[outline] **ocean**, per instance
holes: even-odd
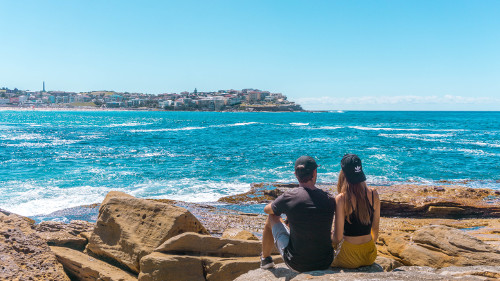
[[[336,183],[342,156],[346,153],[357,153],[362,160],[368,184],[374,185],[413,184],[459,184],[474,188],[489,188],[500,190],[500,112],[370,112],[350,111],[308,113],[177,112],[88,111],[0,111],[0,208],[23,215],[37,217],[67,208],[100,202],[110,190],[122,191],[141,198],[164,198],[194,202],[214,202],[220,197],[248,191],[251,183],[266,182],[294,182],[293,161],[301,155],[311,155],[318,161],[318,181],[324,183]]]

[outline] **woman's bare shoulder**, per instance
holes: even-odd
[[[342,203],[344,199],[344,197],[345,197],[343,193],[339,193],[341,194],[336,195],[335,200],[337,204]]]

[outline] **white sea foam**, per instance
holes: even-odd
[[[0,135],[0,138],[4,140],[9,140],[13,141],[22,140],[39,140],[48,139],[40,134],[32,133],[24,133],[18,134],[12,133],[10,134],[4,134]]]
[[[88,140],[98,139],[103,137],[103,135],[99,134],[90,134],[88,135],[81,135],[79,136],[81,139]]]
[[[233,182],[220,182],[209,180],[202,180],[191,178],[168,180],[150,180],[123,188],[119,188],[110,186],[79,186],[68,188],[59,188],[63,181],[48,181],[41,182],[34,180],[26,182],[16,181],[7,182],[0,190],[0,207],[18,214],[29,216],[47,214],[67,208],[101,202],[109,191],[116,190],[124,192],[140,198],[157,198],[179,200],[189,202],[214,202],[222,196],[234,195],[248,191],[250,187],[249,183]],[[95,168],[88,171],[102,176],[107,173],[104,169]],[[121,171],[116,175],[120,176],[133,175],[133,172]]]
[[[500,144],[496,143],[488,143],[480,141],[476,141],[478,142],[460,142],[463,144],[470,144],[485,147],[496,148],[500,148]]]
[[[407,131],[417,131],[421,129],[407,128],[390,128],[376,127],[372,127],[354,126],[348,126],[349,128],[361,130],[372,130],[377,131],[381,130],[386,131],[398,131],[402,130]]]
[[[256,124],[261,124],[258,122],[243,122],[239,123],[228,124],[212,125],[208,127],[215,128],[234,127],[239,126],[244,126]]]
[[[467,130],[457,129],[436,129],[416,128],[394,128],[378,127],[374,127],[354,126],[348,126],[349,128],[361,130],[378,131],[423,131],[444,132],[460,132],[465,131]]]
[[[156,132],[175,131],[186,131],[195,130],[206,129],[206,127],[183,127],[179,128],[171,128],[153,129],[149,129],[129,130],[129,132]]]
[[[313,128],[311,129],[326,130],[334,130],[339,129],[344,127],[336,126],[322,126],[317,128]]]
[[[4,125],[0,125],[0,130],[8,130],[16,128],[14,126]]]
[[[126,123],[110,124],[102,127],[127,127],[144,126],[154,124],[152,123],[134,122],[133,122],[124,122]]]
[[[403,138],[417,140],[423,141],[436,142],[449,143],[449,142],[440,138],[451,136],[453,135],[445,134],[387,134],[382,133],[377,135],[380,136],[390,138]]]
[[[39,214],[45,214],[71,207],[101,202],[106,194],[110,189],[102,187],[81,186],[63,189],[58,187],[59,182],[55,181],[46,183],[41,183],[33,181],[29,182],[20,182],[12,181],[7,183],[3,189],[11,190],[9,197],[2,194],[0,204],[1,208],[25,216],[31,216]]]
[[[454,148],[439,147],[437,148],[430,148],[430,150],[434,151],[453,152],[462,152],[463,154],[467,154],[479,156],[500,156],[500,154],[491,153],[478,149],[455,148]]]
[[[165,181],[150,181],[138,184],[131,188],[129,192],[132,195],[137,197],[178,200],[188,202],[214,202],[223,196],[233,195],[245,192],[249,190],[250,186],[248,183],[232,182],[202,181],[195,179],[185,178],[185,179]]]
[[[308,123],[298,123],[292,122],[294,123],[290,123],[290,125],[295,126],[306,126],[310,124]]]

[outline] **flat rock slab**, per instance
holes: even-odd
[[[0,280],[45,280],[66,281],[70,280],[64,271],[62,265],[58,263],[56,257],[47,244],[46,241],[39,237],[32,229],[30,224],[26,218],[11,213],[6,211],[0,210]]]
[[[259,257],[262,249],[262,243],[259,241],[249,240],[233,239],[213,237],[208,235],[203,235],[195,233],[187,232],[171,238],[155,249],[156,252],[160,252],[177,254],[214,256],[225,257]],[[274,246],[273,253],[276,254],[280,254]]]
[[[390,280],[413,281],[444,280],[484,280],[487,278],[492,278],[489,280],[496,280],[499,276],[500,266],[456,267],[450,267],[437,270],[429,267],[409,267],[407,266],[399,268],[391,272],[380,272],[376,265],[352,270],[333,268],[328,270],[299,273],[292,271],[284,264],[278,264],[274,269],[259,269],[253,270],[236,278],[235,281],[244,281],[265,280],[272,281],[276,280],[287,281],[292,280],[296,281],[305,280],[350,280],[354,281],[359,280],[381,281]]]
[[[83,253],[69,248],[53,246],[51,248],[56,255],[58,260],[70,275],[78,280],[93,281],[99,281],[103,280],[110,281],[137,281],[137,277],[116,267],[89,256]]]
[[[228,281],[233,280],[237,277],[249,271],[260,267],[260,260],[258,256],[252,257],[225,257],[202,256],[179,255],[167,254],[158,252],[154,252],[146,256],[141,259],[141,271],[139,275],[139,281],[166,281],[170,280],[181,281],[194,281],[198,280],[203,281]],[[281,256],[272,256],[276,262],[282,262]]]
[[[381,240],[385,243],[390,254],[397,258],[405,265],[413,265],[437,267],[458,266],[489,265],[496,265],[500,264],[500,251],[494,247],[480,240],[469,235],[463,231],[446,226],[440,225],[430,225],[422,228],[416,231],[411,235],[391,237],[381,237]]]

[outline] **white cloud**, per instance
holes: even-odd
[[[294,100],[306,108],[333,108],[356,108],[365,109],[369,106],[374,106],[374,109],[386,108],[390,109],[391,106],[401,105],[404,106],[424,106],[428,105],[433,106],[439,106],[437,105],[461,108],[468,105],[473,105],[476,107],[484,106],[490,108],[493,106],[497,106],[497,110],[500,110],[500,98],[482,97],[467,97],[451,95],[435,96],[421,96],[408,95],[404,96],[372,96],[350,97],[344,97],[340,98],[336,97],[328,97],[326,96],[320,97],[301,98]]]

